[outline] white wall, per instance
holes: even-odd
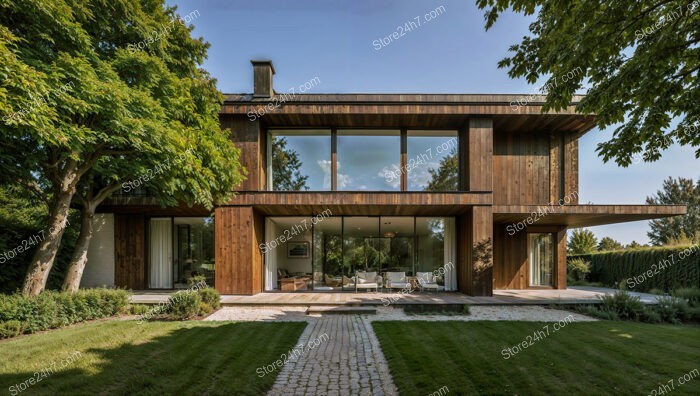
[[[115,258],[114,231],[114,214],[96,214],[93,220],[94,233],[88,251],[88,260],[83,275],[80,286],[83,288],[98,287],[103,286],[110,287],[114,287]]]

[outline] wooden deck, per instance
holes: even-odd
[[[336,293],[320,292],[301,292],[287,293],[279,292],[261,293],[249,296],[233,295],[222,295],[222,304],[227,306],[244,305],[260,305],[283,306],[287,305],[304,306],[366,306],[390,304],[395,305],[426,304],[458,304],[481,305],[534,305],[599,303],[599,296],[615,293],[614,289],[583,287],[572,287],[564,290],[494,290],[494,297],[474,297],[455,292],[424,293],[414,292],[409,294],[364,292],[355,293],[351,292]],[[172,292],[162,291],[136,291],[131,300],[136,303],[154,304],[166,301]],[[645,304],[654,303],[656,296],[643,293],[630,293],[639,296]]]

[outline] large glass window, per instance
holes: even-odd
[[[176,217],[174,218],[151,218],[149,224],[149,287],[160,289],[184,289],[192,286],[193,280],[197,277],[204,277],[207,285],[215,287],[214,234],[214,220],[210,217]]]
[[[401,190],[400,179],[400,165],[401,141],[399,130],[338,130],[337,145],[338,164],[337,175],[338,190],[353,191],[397,191]]]
[[[313,286],[314,290],[325,290],[329,291],[342,289],[344,271],[343,268],[342,245],[342,218],[338,217],[329,217],[317,222],[314,226],[313,245]]]
[[[389,272],[402,273],[409,279],[416,276],[418,272],[432,272],[438,284],[446,290],[457,290],[456,271],[454,264],[456,254],[454,226],[454,218],[397,216],[366,216],[326,217],[321,219],[317,218],[297,217],[269,217],[266,221],[266,241],[261,247],[265,255],[265,290],[299,291],[306,290],[329,291],[378,289],[377,285],[369,287],[377,278],[366,279],[369,274],[384,275]]]
[[[548,287],[553,285],[554,243],[553,234],[549,233],[529,233],[528,237],[529,259],[530,263],[529,268],[529,280],[530,286],[546,286]]]
[[[302,191],[307,190],[316,191],[331,190],[331,130],[271,130],[269,136],[270,140],[269,151],[269,189],[275,191]]]
[[[408,190],[415,191],[457,191],[459,187],[459,173],[458,138],[457,131],[426,131],[408,130],[407,135],[407,160],[406,169],[408,177]]]

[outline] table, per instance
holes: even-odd
[[[280,289],[283,291],[290,291],[307,290],[306,279],[300,278],[284,278],[280,280]]]

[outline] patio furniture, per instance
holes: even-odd
[[[437,291],[444,290],[444,286],[439,285],[435,276],[432,272],[417,272],[416,275],[419,285],[421,293],[425,290],[433,290]]]
[[[377,274],[377,272],[373,272],[357,271],[354,277],[350,278],[351,282],[354,283],[356,293],[360,289],[366,290],[371,289],[378,291],[382,284],[382,277]]]
[[[282,291],[292,291],[307,290],[306,279],[302,278],[285,278],[280,280],[281,287],[280,287]]]
[[[328,275],[324,275],[325,285],[329,287],[341,287],[343,283],[342,277],[331,277]]]
[[[411,284],[408,280],[405,272],[386,272],[387,281],[386,286],[390,289],[404,289],[410,291],[411,289]]]

